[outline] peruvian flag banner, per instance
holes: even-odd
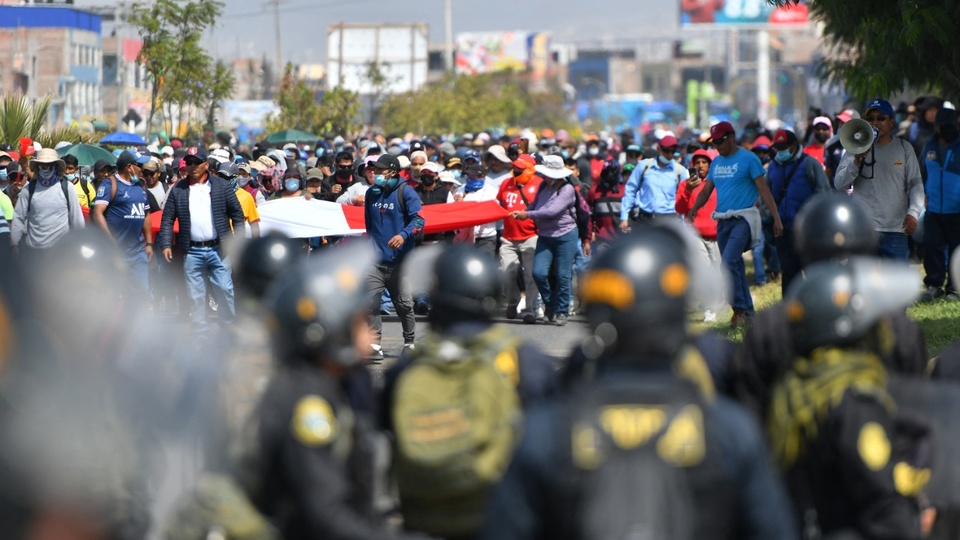
[[[259,206],[261,233],[276,231],[293,238],[307,238],[323,236],[355,236],[365,234],[364,206],[349,206],[315,199],[307,200],[303,196],[269,201]],[[425,220],[425,234],[450,231],[497,221],[509,215],[496,201],[472,202],[462,201],[423,206],[420,215]],[[156,212],[150,216],[155,232],[159,231],[162,213]]]

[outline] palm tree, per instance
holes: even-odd
[[[49,131],[44,129],[48,112],[51,102],[51,97],[45,97],[31,104],[28,99],[20,95],[8,95],[0,97],[0,142],[5,142],[16,147],[20,138],[28,137],[39,143],[44,147],[51,147],[60,141],[79,142],[86,142],[91,136],[85,136],[76,128],[69,126],[59,127]]]

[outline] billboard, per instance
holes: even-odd
[[[419,90],[427,81],[429,53],[429,33],[427,25],[420,23],[398,24],[340,24],[328,26],[327,86],[331,88],[337,86],[366,95],[377,93],[367,80],[366,73],[370,62],[376,62],[389,82],[384,90],[388,93],[400,93]]]
[[[770,5],[767,0],[681,0],[680,5],[681,26],[691,26],[709,24],[732,25],[748,25],[769,24],[774,25],[797,24],[805,24],[809,22],[808,8],[805,3],[793,4],[780,8],[776,8]]]
[[[506,70],[520,72],[530,69],[534,78],[545,78],[550,68],[550,36],[546,33],[519,31],[506,32],[464,33],[457,35],[455,65],[458,74],[474,75]]]

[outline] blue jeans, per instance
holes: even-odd
[[[575,229],[560,237],[554,238],[543,236],[538,236],[533,265],[533,276],[536,283],[546,311],[555,314],[569,314],[571,295],[571,283],[573,262],[577,252],[579,244],[578,231]],[[552,291],[549,281],[550,267],[556,264],[556,291]]]
[[[220,252],[217,247],[192,247],[184,254],[184,272],[187,291],[192,303],[191,319],[194,331],[200,333],[206,333],[209,328],[206,318],[207,300],[206,280],[209,279],[213,287],[212,294],[219,305],[218,314],[222,324],[232,323],[236,317],[234,298],[234,289],[230,266],[227,261],[221,258]]]
[[[134,297],[138,300],[145,300],[152,302],[153,296],[149,281],[149,273],[147,256],[145,251],[141,250],[135,254],[126,254],[125,261],[130,272],[131,282],[130,284],[134,292]]]
[[[741,254],[750,247],[751,239],[751,232],[748,224],[745,219],[736,218],[717,221],[718,229],[717,239],[722,261],[731,276],[731,286],[727,293],[728,301],[733,309],[751,314],[754,312],[754,308],[745,271],[745,264]]]
[[[907,237],[904,233],[892,232],[879,232],[879,240],[878,257],[898,260],[906,262],[909,256],[909,250]]]

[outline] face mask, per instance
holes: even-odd
[[[960,126],[954,125],[942,125],[940,128],[940,136],[944,141],[948,143],[952,143],[957,140],[958,136],[960,136]]]
[[[350,168],[342,169],[338,168],[337,173],[337,178],[342,180],[346,180],[352,178],[352,171]]]
[[[829,138],[829,133],[827,132],[815,132],[814,137],[817,141],[821,143],[821,144],[826,142]]]
[[[0,168],[0,181],[6,181],[8,178],[8,171],[6,168],[2,168],[1,170]]]
[[[794,153],[789,149],[785,149],[777,152],[775,157],[776,161],[780,163],[784,163],[788,161],[793,157]]]
[[[434,185],[436,181],[436,177],[432,175],[421,175],[420,177],[421,183],[425,185],[426,186],[430,186]]]
[[[588,155],[593,156],[597,156],[599,153],[599,148],[595,146],[591,146],[588,150]]]
[[[65,175],[65,177],[67,180],[72,182],[73,181],[77,178],[78,175],[76,173],[73,173]]]
[[[483,178],[467,178],[464,189],[465,193],[470,193],[478,191],[484,187],[485,181]]]
[[[238,177],[237,179],[238,185],[242,187],[246,187],[251,182],[251,178],[249,177]]]
[[[293,192],[298,190],[300,185],[300,180],[296,178],[290,178],[292,179],[287,179],[284,183],[285,190],[290,191],[288,192]]]
[[[137,184],[140,182],[140,178],[139,177],[135,175],[131,175],[130,182],[133,184]]]
[[[383,174],[378,174],[374,176],[374,184],[377,186],[384,187],[386,184],[386,180],[387,182],[386,176]]]
[[[570,157],[570,156],[569,152],[567,150],[563,150],[562,149],[561,154],[565,160],[566,159]]]
[[[661,165],[665,166],[669,164],[671,160],[665,156],[661,155],[658,155],[658,161]]]
[[[56,167],[52,166],[42,166],[39,170],[39,181],[42,185],[49,186],[53,184],[57,179],[57,171]]]
[[[460,180],[462,176],[462,170],[455,169],[451,171],[455,179]]]

